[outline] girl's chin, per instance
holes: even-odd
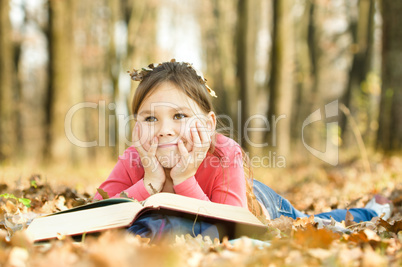
[[[170,155],[168,154],[156,155],[159,162],[163,168],[173,168],[178,162],[180,158],[180,155],[175,153],[176,154],[171,153]]]
[[[177,162],[176,163],[170,162],[160,162],[161,166],[166,169],[171,169],[175,166]]]

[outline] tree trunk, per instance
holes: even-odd
[[[127,55],[123,62],[120,70],[121,74],[127,75],[126,71],[134,68],[138,69],[146,66],[151,63],[157,63],[160,59],[157,54],[156,47],[156,30],[157,12],[158,0],[150,0],[148,1],[132,1],[130,12],[126,18],[127,28]],[[121,140],[131,140],[131,134],[130,130],[134,126],[131,119],[130,122],[124,125],[119,122],[119,129],[118,148],[120,155],[124,150],[129,145]],[[131,103],[134,90],[132,90],[130,94],[130,88],[125,88],[125,90],[119,90],[115,94],[117,102],[120,98],[121,102],[117,105],[121,105],[124,99],[126,102],[127,114],[131,114]],[[133,88],[139,84],[131,82],[131,88]],[[125,131],[122,130],[124,126]],[[123,88],[119,86],[119,89]]]
[[[199,15],[199,22],[202,29],[202,33],[203,50],[206,51],[204,60],[208,63],[207,70],[205,75],[208,80],[208,85],[217,92],[218,98],[214,100],[214,105],[218,115],[227,115],[231,118],[235,118],[237,114],[235,110],[237,106],[237,98],[235,82],[235,72],[234,68],[235,64],[233,34],[235,26],[236,8],[234,1],[224,1],[214,0],[206,2],[202,11]],[[229,123],[224,118],[223,123]]]
[[[363,92],[361,92],[361,85],[366,79],[368,74],[371,69],[371,55],[372,41],[374,33],[374,29],[373,25],[374,21],[374,0],[360,0],[358,6],[358,17],[352,19],[350,26],[353,39],[353,50],[354,54],[351,68],[349,72],[349,78],[346,92],[342,98],[342,103],[351,110],[354,110],[352,96],[365,97]],[[345,141],[345,134],[347,127],[347,118],[342,113],[340,121],[340,126],[343,140]],[[368,109],[367,114],[370,112]]]
[[[382,58],[382,84],[378,134],[377,139],[377,144],[378,148],[386,152],[392,152],[401,151],[402,147],[402,58],[402,53],[401,49],[402,45],[402,18],[400,15],[402,11],[402,1],[382,0],[382,7],[383,29]]]
[[[111,101],[112,101],[111,106],[115,108],[108,109],[108,123],[108,134],[107,143],[108,141],[110,155],[116,158],[118,154],[118,144],[119,140],[117,119],[116,108],[116,104],[119,94],[119,79],[122,66],[123,58],[127,56],[127,53],[123,53],[123,51],[117,51],[117,46],[115,38],[110,38],[109,42],[108,51],[108,57],[107,61],[108,75],[111,81],[112,86],[112,90]],[[120,2],[121,1],[109,0],[108,5],[110,10],[109,35],[115,37],[117,33],[116,32],[117,25],[120,23],[124,23],[127,28],[127,24],[122,13],[123,13],[123,9]]]
[[[293,16],[290,11],[293,4],[293,0],[275,0],[273,3],[274,16],[273,23],[273,45],[270,81],[269,96],[269,105],[268,118],[270,122],[270,129],[268,141],[271,147],[281,156],[285,157],[289,156],[291,139],[291,119],[294,85],[294,67],[295,61],[294,56],[295,52],[294,41]]]
[[[303,145],[311,152],[307,155],[313,155],[321,160],[335,164],[338,160],[338,127],[337,123],[330,123],[331,118],[337,116],[338,112],[337,108],[332,109],[336,105],[335,99],[339,99],[345,89],[347,80],[347,72],[349,68],[350,52],[349,33],[342,27],[329,27],[335,18],[340,21],[347,22],[347,10],[346,2],[320,1],[310,1],[310,21],[308,38],[311,60],[311,93],[309,98],[304,104],[310,108],[309,116],[304,119],[302,130],[302,137]],[[331,107],[331,112],[326,111],[327,107]],[[326,106],[331,103],[332,105]]]
[[[80,103],[82,90],[74,42],[74,10],[75,1],[49,1],[49,29],[48,33],[49,47],[49,85],[47,97],[47,146],[45,152],[46,158],[57,163],[64,162],[70,162],[77,163],[82,160],[87,149],[76,140],[85,141],[85,132],[83,124],[84,117],[81,110],[76,116],[72,117],[72,123],[65,126],[65,122],[68,112],[73,105]],[[73,136],[68,133],[73,132]]]
[[[15,80],[15,68],[13,54],[13,44],[11,30],[11,25],[9,17],[9,1],[0,1],[0,119],[0,162],[5,161],[9,161],[16,156],[18,151],[17,142],[17,106],[15,94],[17,91]]]
[[[294,109],[292,113],[292,124],[293,126],[291,130],[292,134],[292,140],[296,141],[295,145],[301,145],[300,139],[302,126],[303,122],[307,117],[311,111],[311,106],[307,104],[311,101],[312,93],[312,84],[313,78],[311,48],[309,45],[309,28],[311,24],[312,14],[311,9],[313,4],[309,1],[305,1],[304,11],[299,21],[295,21],[295,29],[296,33],[295,35],[297,39],[295,50],[296,48],[297,71],[295,78],[296,84],[297,82],[294,100]]]
[[[238,135],[238,140],[245,149],[251,152],[254,148],[252,142],[254,138],[253,134],[247,131],[248,128],[253,127],[253,123],[251,120],[249,125],[246,125],[251,115],[255,113],[254,107],[256,94],[256,85],[254,79],[256,65],[255,60],[256,38],[257,29],[256,27],[257,23],[255,22],[256,16],[255,10],[257,6],[258,0],[245,0],[238,2],[238,10],[237,43],[237,75],[239,83],[239,94],[241,102],[240,111],[240,123]]]
[[[124,63],[131,68],[133,67],[138,68],[143,67],[151,63],[157,63],[156,50],[156,29],[157,7],[157,0],[151,0],[147,1],[133,1],[131,14],[127,22],[128,28],[128,46],[127,50],[128,54],[127,61]]]

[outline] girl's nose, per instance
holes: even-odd
[[[172,124],[170,123],[163,123],[160,128],[157,134],[158,137],[174,136],[175,134],[174,128]]]

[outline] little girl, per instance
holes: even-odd
[[[210,98],[216,94],[206,85],[206,81],[201,74],[194,69],[191,64],[173,60],[156,65],[152,64],[140,71],[134,70],[130,74],[133,80],[140,81],[132,102],[132,110],[136,122],[133,132],[134,145],[128,148],[121,157],[108,178],[100,187],[111,197],[119,197],[123,191],[130,197],[142,201],[159,192],[168,192],[209,201],[248,208],[257,216],[263,215],[268,219],[274,219],[283,215],[294,218],[308,216],[294,209],[290,203],[261,182],[246,178],[244,164],[244,154],[241,148],[234,140],[215,132],[217,121]],[[382,214],[384,205],[379,205],[374,201],[371,206],[375,209],[350,209],[355,221],[365,221]],[[320,218],[333,218],[338,221],[345,220],[346,210],[334,210],[330,212],[316,215]],[[101,195],[97,193],[94,199],[102,199]]]

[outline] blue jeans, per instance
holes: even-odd
[[[289,201],[279,195],[273,190],[266,185],[254,179],[253,184],[253,190],[256,197],[258,201],[264,205],[272,219],[278,218],[282,215],[293,218],[294,219],[309,216],[299,211],[292,206]],[[370,221],[374,217],[379,216],[374,210],[363,208],[354,208],[349,210],[353,216],[355,222],[366,221]],[[334,220],[339,221],[345,220],[347,209],[337,209],[329,212],[321,213],[313,216],[320,218],[327,219],[334,218]]]
[[[218,228],[214,225],[201,220],[195,221],[192,219],[169,215],[146,213],[138,218],[128,229],[128,231],[144,238],[149,238],[152,242],[156,242],[164,240],[169,240],[174,242],[176,235],[184,235],[189,234],[194,237],[200,234],[204,236],[210,236],[210,239],[219,238]]]

